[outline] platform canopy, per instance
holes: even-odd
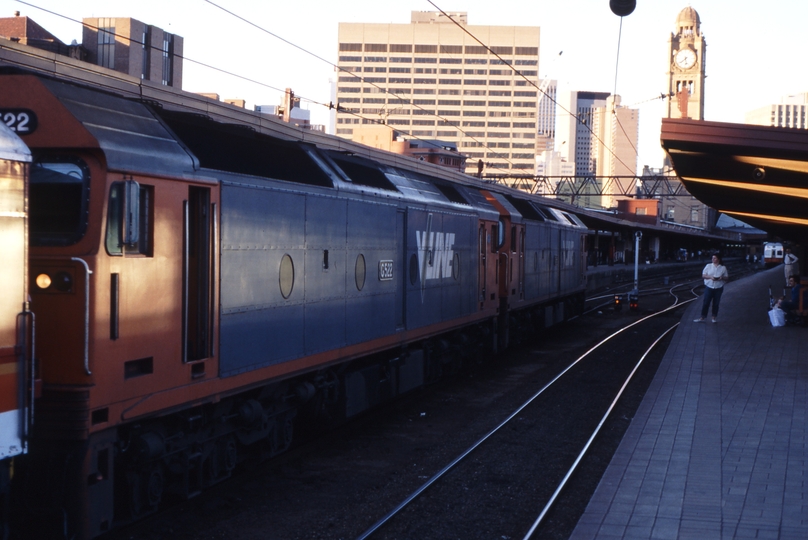
[[[661,144],[670,157],[674,168],[690,193],[708,206],[785,240],[802,241],[808,234],[808,130],[754,125],[699,121],[687,119],[662,119]]]

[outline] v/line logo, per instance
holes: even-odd
[[[422,284],[426,281],[444,278],[452,276],[453,252],[453,247],[455,239],[455,233],[416,231],[419,277]]]

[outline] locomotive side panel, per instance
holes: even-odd
[[[565,227],[560,230],[560,252],[561,274],[562,277],[560,293],[564,295],[569,294],[580,288],[582,276],[580,251],[581,243],[581,232],[576,229]]]
[[[396,330],[396,315],[399,310],[396,305],[397,281],[393,279],[392,270],[398,257],[398,244],[396,236],[397,206],[352,200],[348,204],[348,242],[346,278],[347,304],[345,321],[347,328],[348,344],[354,344],[394,334]],[[312,325],[319,324],[317,320],[311,320]]]
[[[529,301],[540,298],[540,280],[539,263],[541,251],[541,246],[542,232],[545,227],[540,223],[532,221],[527,221],[525,228],[525,299]]]
[[[346,274],[350,267],[347,257],[347,231],[348,209],[347,200],[331,197],[322,197],[309,194],[306,201],[306,214],[305,227],[306,231],[305,278],[305,335],[306,353],[311,354],[332,348],[342,347],[347,343],[346,330]]]
[[[478,264],[477,253],[477,221],[461,215],[448,215],[444,221],[445,229],[452,230],[455,236],[451,255],[448,250],[444,250],[442,263],[446,268],[447,260],[451,275],[450,286],[443,286],[442,315],[444,320],[462,317],[474,312],[476,308],[477,268]]]
[[[460,280],[467,273],[471,276],[475,276],[476,259],[467,265],[467,272],[463,268],[463,260],[471,261],[476,251],[476,236],[474,232],[477,222],[474,217],[410,208],[407,217],[407,253],[405,265],[407,269],[406,293],[407,328],[411,329],[442,322],[456,316],[464,316],[474,311],[473,300],[476,296],[474,280]]]
[[[304,258],[305,236],[304,224],[306,199],[304,195],[266,189],[248,188],[224,184],[222,188],[221,273],[221,348],[220,375],[228,376],[302,356],[304,352],[304,332],[302,322],[304,315]]]

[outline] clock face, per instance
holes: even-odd
[[[683,49],[678,52],[675,56],[675,61],[676,65],[683,69],[687,69],[693,67],[696,62],[696,55],[694,51],[690,49]]]

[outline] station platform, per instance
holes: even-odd
[[[725,285],[717,323],[692,321],[700,316],[701,299],[688,306],[647,393],[570,539],[577,540],[600,539],[802,539],[808,539],[808,327],[771,327],[768,318],[768,287],[781,292],[784,280],[782,265]]]

